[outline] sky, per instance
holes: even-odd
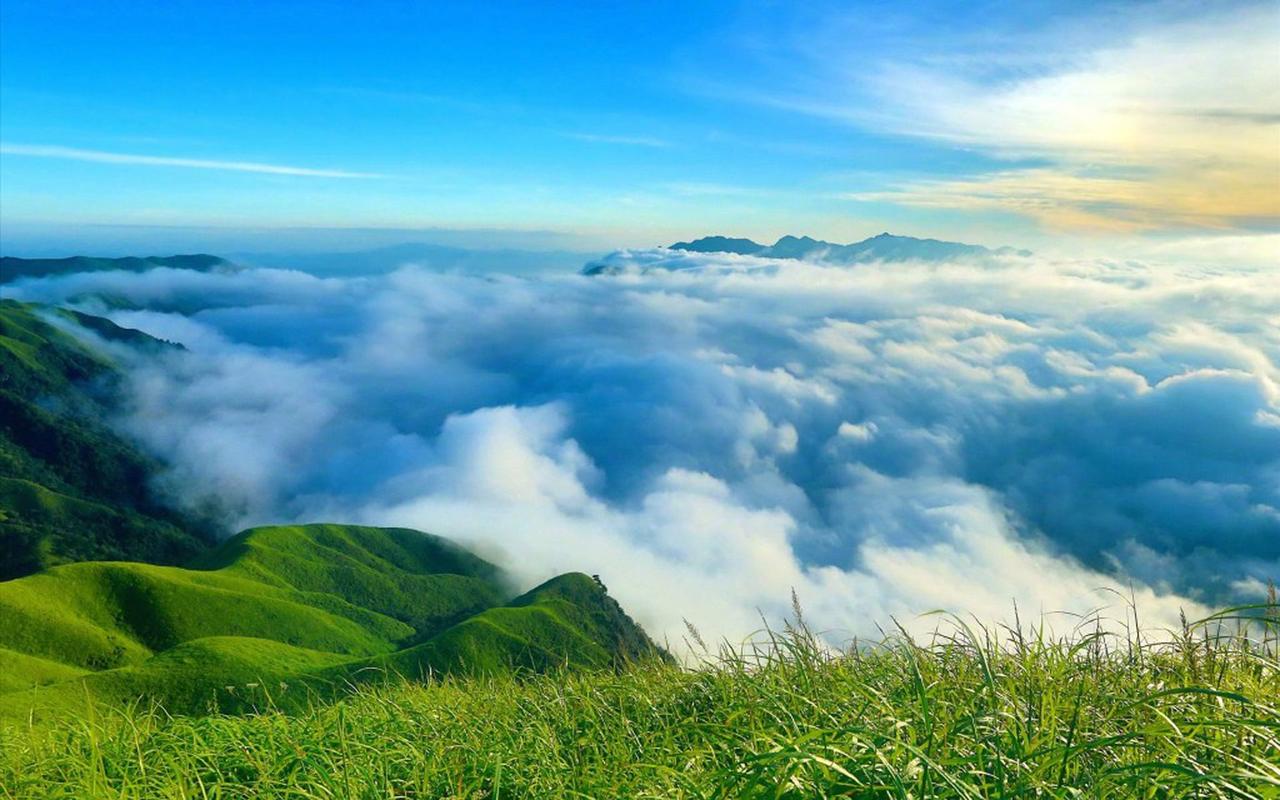
[[[0,8],[0,241],[7,254],[85,250],[305,247],[312,233],[329,247],[434,240],[473,246],[595,250],[659,244],[714,232],[770,240],[788,232],[850,242],[885,230],[993,245],[1070,246],[1120,252],[1204,247],[1266,262],[1280,256],[1280,4],[1267,3],[608,3],[77,2],[8,0]]]

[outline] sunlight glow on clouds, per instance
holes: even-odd
[[[998,51],[983,53],[971,64],[911,54],[873,66],[861,64],[841,76],[862,86],[866,94],[849,101],[810,98],[781,101],[797,109],[897,133],[955,143],[1004,158],[1046,160],[1049,165],[1013,168],[964,178],[925,178],[898,182],[887,190],[852,193],[850,199],[896,202],[917,207],[1007,211],[1034,218],[1050,229],[1093,229],[1128,231],[1164,228],[1220,228],[1280,221],[1280,58],[1275,57],[1280,10],[1269,4],[1209,11],[1195,19],[1169,23],[1151,19],[1129,39],[1060,58],[1048,68],[1014,70],[1012,75],[993,80],[984,73],[1002,57]]]
[[[20,298],[79,303],[189,348],[156,361],[138,358],[129,380],[132,413],[120,424],[172,465],[160,488],[192,507],[219,510],[230,529],[254,523],[325,519],[411,526],[464,539],[504,562],[529,584],[562,569],[597,572],[654,633],[678,639],[686,616],[712,635],[740,636],[785,613],[792,586],[819,626],[845,635],[873,635],[875,624],[940,607],[998,619],[1017,601],[1022,611],[1084,611],[1133,590],[1149,620],[1173,624],[1180,607],[1193,614],[1280,574],[1280,281],[1266,272],[1014,257],[987,263],[824,265],[659,249],[614,253],[619,276],[527,279],[432,274],[409,268],[385,276],[323,279],[288,271],[254,270],[226,276],[177,271],[85,274],[16,285]],[[134,310],[98,308],[94,292]]]

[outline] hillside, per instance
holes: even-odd
[[[411,530],[332,525],[264,527],[243,532],[186,568],[119,562],[88,562],[66,565],[0,584],[0,665],[6,677],[0,688],[0,716],[74,708],[88,696],[114,705],[146,697],[174,712],[199,713],[212,706],[239,711],[265,699],[254,689],[271,686],[273,703],[296,703],[394,673],[415,677],[433,673],[490,674],[565,666],[610,667],[660,652],[592,578],[565,574],[513,600],[497,567],[442,539]]]
[[[0,284],[24,278],[39,278],[87,272],[97,272],[117,270],[139,272],[162,267],[177,269],[226,272],[236,271],[240,268],[223,258],[205,254],[190,254],[173,256],[123,257],[117,258],[78,256],[62,258],[26,258],[7,256],[0,258]]]
[[[104,424],[116,402],[120,375],[106,351],[91,347],[50,322],[59,318],[109,340],[138,349],[161,350],[175,346],[93,316],[0,299],[0,581],[58,564],[91,559],[125,559],[161,563],[181,563],[207,548],[210,539],[201,524],[158,504],[147,489],[156,463]]]

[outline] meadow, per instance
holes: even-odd
[[[1079,619],[1067,635],[1051,635],[1046,627],[985,628],[956,617],[938,617],[935,635],[918,641],[899,629],[876,644],[855,643],[842,653],[830,649],[800,621],[781,631],[766,631],[743,647],[720,646],[712,656],[691,627],[689,646],[704,651],[704,663],[693,669],[655,660],[616,670],[444,677],[419,683],[393,679],[363,684],[338,701],[319,700],[299,712],[274,709],[268,684],[240,687],[257,698],[253,714],[172,717],[156,705],[100,706],[51,723],[7,724],[0,747],[0,798],[737,798],[1271,798],[1280,797],[1280,608],[1272,602],[1190,622],[1179,632],[1140,634],[1137,618],[1107,632],[1096,618]]]

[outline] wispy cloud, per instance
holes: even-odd
[[[568,138],[589,142],[635,146],[655,148],[665,148],[673,146],[670,142],[656,137],[640,136],[599,134],[580,132],[572,132],[563,134]]]
[[[1048,229],[1060,231],[1085,229],[1123,233],[1164,228],[1222,229],[1232,227],[1236,221],[1271,217],[1280,220],[1280,198],[1276,189],[1280,176],[1273,175],[1270,181],[1238,172],[1234,174],[1191,169],[1154,175],[1106,175],[1077,170],[1067,165],[1042,168],[1009,170],[956,179],[925,179],[896,183],[885,190],[839,194],[841,199],[869,202],[886,202],[922,208],[1009,212],[1035,219]]]
[[[1275,59],[1273,8],[1228,19],[1210,18],[1149,29],[1122,46],[1096,51],[1071,68],[994,87],[915,70],[901,70],[883,77],[882,96],[904,99],[900,130],[1016,156],[1030,155],[1050,159],[1052,167],[992,174],[967,181],[946,180],[901,187],[897,199],[908,205],[997,208],[1028,214],[1054,227],[1151,229],[1165,227],[1221,227],[1261,219],[1280,220],[1280,125],[1280,60]]]
[[[1083,37],[1072,50],[1033,56],[1019,38],[964,43],[962,52],[951,52],[951,43],[921,42],[918,50],[902,48],[852,64],[833,59],[818,68],[826,79],[738,98],[847,123],[860,128],[934,140],[1009,160],[1033,160],[1035,167],[1008,167],[958,180],[953,176],[897,183],[857,198],[922,207],[1007,211],[1034,218],[1050,228],[1137,229],[1234,227],[1280,220],[1280,63],[1275,54],[1276,9],[1272,4],[1236,7],[1169,21],[1166,17],[1136,14],[1130,30],[1103,43]]]
[[[0,143],[0,154],[102,163],[170,167],[294,176],[351,179],[369,179],[390,177],[383,174],[327,169],[319,169],[257,162],[217,160],[121,153],[73,148],[54,145],[34,145],[10,143]]]

